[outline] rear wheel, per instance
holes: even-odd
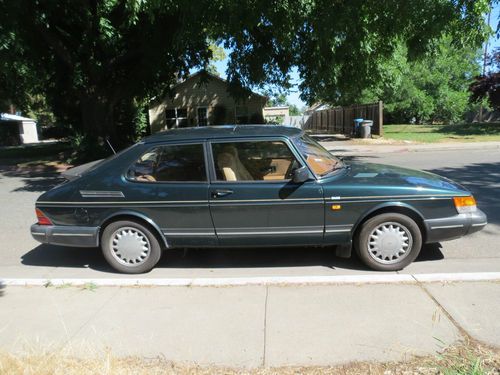
[[[422,247],[422,235],[419,227],[415,221],[409,217],[401,214],[393,213],[384,213],[376,216],[368,220],[363,224],[354,241],[356,251],[361,260],[369,267],[375,270],[388,271],[394,271],[401,270],[416,259]]]
[[[159,241],[149,228],[139,222],[126,220],[122,220],[111,223],[107,226],[103,232],[101,239],[101,248],[104,256],[108,263],[116,270],[123,273],[135,274],[148,272],[156,265],[161,256],[161,247]]]

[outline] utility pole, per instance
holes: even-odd
[[[486,63],[488,50],[489,38],[486,41],[484,50],[483,59],[482,76],[484,77],[486,74]],[[479,110],[479,118],[478,120],[480,124],[483,120],[483,107],[482,102],[481,102]],[[490,25],[490,20],[492,7],[490,2],[490,5],[487,20],[488,28]]]

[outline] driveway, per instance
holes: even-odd
[[[469,237],[436,245],[426,245],[416,262],[405,269],[404,273],[495,272],[500,271],[500,197],[498,193],[500,186],[500,150],[476,150],[458,150],[386,153],[370,153],[346,156],[347,160],[392,164],[406,167],[423,169],[449,177],[462,183],[475,193],[479,206],[488,214],[489,224],[484,230]],[[83,249],[41,245],[32,239],[29,233],[29,226],[35,221],[34,202],[42,192],[60,182],[56,172],[21,172],[3,167],[0,176],[0,213],[2,218],[0,239],[3,249],[0,264],[0,278],[92,278],[127,277],[113,272],[104,261],[98,249]],[[336,257],[330,248],[284,248],[280,249],[250,249],[172,250],[165,254],[155,270],[143,276],[153,278],[177,278],[271,276],[314,276],[375,274],[367,269],[355,258],[345,259]],[[346,153],[338,148],[334,153]]]

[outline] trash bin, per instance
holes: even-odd
[[[352,134],[357,137],[359,137],[360,131],[360,125],[364,120],[361,118],[358,118],[354,119],[354,126]]]
[[[360,127],[360,133],[359,133],[361,138],[371,138],[371,128],[373,125],[373,121],[369,120],[365,120],[361,122]]]

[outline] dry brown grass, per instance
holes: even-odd
[[[69,375],[76,374],[80,375],[93,374],[190,374],[194,375],[219,374],[230,375],[234,374],[267,375],[275,374],[284,375],[308,374],[313,375],[319,374],[338,375],[371,374],[375,375],[410,374],[458,374],[476,375],[487,374],[500,374],[500,350],[488,348],[479,344],[463,343],[446,349],[442,354],[436,356],[418,357],[406,362],[391,362],[387,363],[365,362],[351,363],[333,367],[290,367],[247,369],[238,369],[210,366],[196,366],[173,363],[160,358],[149,359],[134,357],[120,357],[114,356],[110,353],[104,353],[92,359],[83,359],[65,355],[61,352],[15,355],[4,352],[0,353],[0,374],[46,375],[59,374]]]

